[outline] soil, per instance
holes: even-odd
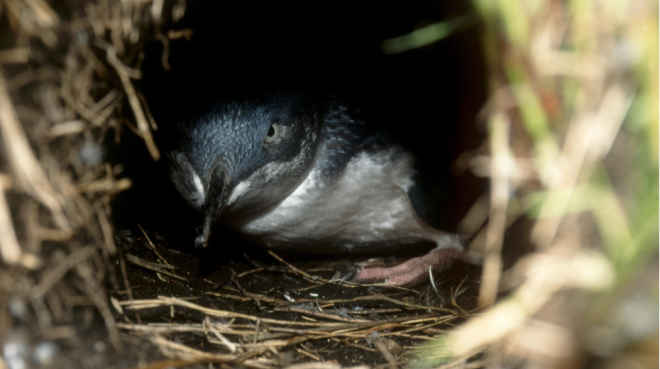
[[[405,309],[399,304],[382,300],[351,300],[365,296],[384,295],[395,301],[418,305],[453,308],[451,296],[462,281],[467,291],[456,298],[455,303],[467,312],[474,307],[478,288],[476,284],[480,273],[479,268],[460,261],[455,263],[451,269],[436,278],[437,291],[430,282],[410,290],[387,287],[361,286],[310,282],[263,249],[240,240],[232,240],[223,246],[211,244],[207,250],[179,248],[160,235],[138,231],[120,231],[115,238],[122,251],[117,263],[117,286],[110,283],[108,290],[117,301],[156,299],[160,296],[180,298],[208,308],[242,313],[259,317],[292,321],[305,321],[310,316],[292,311],[275,311],[294,307],[331,313],[347,316],[346,311],[380,309],[381,312],[351,317],[372,320],[393,319],[403,317],[427,316],[430,312],[419,309]],[[81,340],[76,345],[62,346],[48,367],[59,368],[79,368],[186,367],[195,368],[240,367],[232,364],[177,362],[170,360],[145,335],[127,330],[120,330],[123,349],[120,354],[112,347],[102,320],[97,316],[89,329],[80,330]],[[276,355],[272,353],[265,354],[280,366],[313,361],[352,366],[365,364],[374,367],[389,366],[387,359],[373,344],[372,337],[366,335],[358,339],[337,338],[312,340],[279,348]],[[289,254],[277,250],[277,255],[294,267],[316,277],[331,279],[338,270],[345,270],[366,257],[302,254]],[[167,306],[135,311],[123,308],[123,313],[115,311],[115,319],[121,323],[157,323],[200,324],[205,318],[203,314],[190,309]],[[385,339],[387,329],[379,332],[393,353],[398,354],[397,362],[404,363],[412,358],[405,352],[460,322],[461,318],[416,333],[410,337],[395,334]],[[228,353],[226,347],[210,344],[203,334],[177,332],[164,334],[167,339],[205,352]],[[169,265],[169,276],[149,268],[154,264]],[[225,298],[227,296],[252,296],[268,296],[271,300]],[[329,308],[323,301],[343,299]],[[126,278],[120,273],[124,262]],[[130,295],[125,286],[126,282],[130,287]]]

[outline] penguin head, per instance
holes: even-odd
[[[208,112],[197,118],[181,125],[180,140],[176,147],[169,155],[171,160],[170,175],[176,187],[189,204],[204,214],[204,221],[201,235],[196,239],[196,244],[203,247],[207,245],[212,226],[223,216],[240,216],[262,210],[284,199],[304,180],[311,169],[318,144],[321,125],[319,108],[312,99],[299,92],[288,91],[269,94],[258,98],[238,100],[234,99],[219,100]]]

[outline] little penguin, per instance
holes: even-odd
[[[433,228],[420,217],[425,200],[417,191],[413,156],[394,141],[356,114],[356,110],[333,93],[320,98],[296,89],[284,89],[245,99],[221,99],[202,115],[181,125],[178,144],[168,154],[171,163],[170,176],[177,189],[189,204],[203,214],[204,221],[194,244],[206,248],[215,224],[222,222],[237,230],[255,242],[273,248],[324,252],[331,251],[356,253],[376,250],[385,251],[430,241],[438,245],[431,252],[393,267],[373,267],[363,264],[355,272],[353,280],[360,282],[382,281],[393,285],[414,286],[428,280],[430,272],[446,271],[453,261],[462,257],[465,242],[463,237]]]

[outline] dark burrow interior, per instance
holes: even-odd
[[[438,193],[439,216],[436,223],[441,229],[452,232],[487,186],[485,179],[475,177],[459,160],[462,154],[476,150],[485,142],[486,126],[478,121],[478,113],[485,103],[487,79],[477,20],[434,43],[396,54],[385,54],[381,46],[384,41],[432,24],[474,14],[467,1],[382,2],[310,2],[303,4],[264,3],[257,6],[242,2],[189,1],[182,20],[164,24],[163,31],[190,29],[193,36],[170,41],[166,49],[160,40],[145,43],[139,86],[158,125],[155,138],[159,147],[167,149],[176,137],[176,124],[201,112],[219,97],[289,86],[317,89],[331,88],[340,91],[347,100],[415,155],[421,168],[426,168]],[[133,298],[154,298],[160,295],[184,297],[199,296],[232,284],[233,275],[260,267],[267,268],[242,287],[255,293],[284,293],[296,288],[300,282],[267,269],[281,264],[260,247],[252,244],[228,229],[217,229],[207,249],[196,249],[193,242],[202,219],[180,196],[169,179],[167,156],[154,163],[141,138],[124,128],[119,145],[108,135],[108,160],[123,167],[122,176],[132,179],[133,187],[117,196],[113,202],[113,222],[122,251],[150,261],[155,255],[139,243],[145,240],[143,231],[159,246],[166,250],[162,256],[178,268],[177,273],[188,277],[188,282],[158,280],[152,272],[128,262],[127,271]],[[439,277],[444,294],[431,293],[430,283],[418,288],[430,304],[446,304],[451,290],[467,278],[470,288],[461,301],[465,308],[474,307],[480,273],[479,266],[459,262],[444,276]],[[325,275],[331,277],[334,266],[362,260],[375,255],[318,255],[310,244],[310,253],[276,253],[301,268],[331,267]],[[346,346],[341,350],[315,347],[320,357],[347,365],[364,363],[374,365],[386,362],[381,355]],[[201,297],[196,303],[255,314],[261,311],[252,302],[220,303]],[[347,298],[369,293],[365,290],[350,291],[331,285],[318,292],[328,298]],[[164,310],[141,315],[141,319],[157,321],[173,320]],[[408,255],[383,252],[374,256],[404,258]],[[170,70],[164,70],[162,59],[164,51],[168,53]],[[180,315],[180,321],[195,321],[198,316]],[[124,287],[120,282],[119,296],[126,299]]]
[[[472,14],[468,4],[463,1],[386,4],[321,3],[306,6],[274,4],[260,6],[259,12],[252,12],[251,6],[207,1],[193,1],[188,4],[184,19],[170,25],[174,30],[190,29],[194,32],[191,38],[170,41],[168,53],[171,70],[164,70],[162,62],[163,45],[158,39],[145,44],[140,86],[158,126],[156,133],[157,144],[166,151],[176,137],[178,124],[202,111],[219,98],[237,93],[260,91],[281,86],[302,86],[307,89],[330,88],[339,90],[350,103],[362,110],[366,119],[379,126],[415,155],[419,166],[432,175],[442,209],[436,222],[442,230],[455,231],[457,225],[485,188],[485,181],[477,178],[456,161],[461,154],[477,149],[484,140],[486,127],[477,123],[477,115],[485,103],[486,77],[477,21],[437,42],[402,53],[388,55],[382,52],[382,42],[430,24]],[[168,178],[167,157],[154,164],[141,139],[127,129],[123,129],[119,146],[110,142],[109,160],[124,167],[123,176],[131,178],[135,184],[131,189],[120,194],[113,203],[114,222],[116,229],[135,229],[137,225],[166,234],[184,245],[190,245],[202,218],[183,201]]]

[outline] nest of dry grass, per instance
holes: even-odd
[[[233,276],[230,284],[219,290],[211,283],[200,289],[213,298],[240,301],[263,309],[246,313],[211,307],[212,303],[184,297],[158,296],[138,298],[131,294],[129,273],[139,268],[168,283],[190,283],[170,263],[159,245],[144,241],[151,260],[135,256],[116,244],[109,204],[115,194],[131,186],[130,179],[116,180],[122,169],[103,162],[103,142],[126,127],[142,138],[154,161],[161,157],[151,134],[158,127],[134,82],[140,78],[141,53],[145,40],[159,40],[164,46],[163,64],[166,69],[169,39],[190,36],[190,32],[165,32],[163,26],[183,17],[186,1],[81,1],[57,7],[42,0],[6,0],[0,4],[2,47],[0,54],[0,259],[0,339],[4,349],[0,367],[13,367],[7,347],[15,342],[78,341],[79,330],[100,315],[113,352],[120,353],[131,335],[145,338],[172,360],[152,360],[151,368],[205,364],[270,368],[293,363],[280,355],[285,347],[310,361],[294,367],[340,368],[304,343],[321,340],[336,345],[352,345],[381,356],[382,367],[416,366],[469,368],[495,365],[517,367],[657,367],[658,139],[658,99],[657,4],[639,0],[625,3],[539,1],[517,7],[474,1],[483,29],[492,96],[479,117],[490,133],[480,150],[467,154],[456,164],[492,181],[489,189],[462,223],[464,232],[473,233],[487,216],[490,222],[471,244],[470,256],[484,265],[476,310],[460,303],[461,284],[446,287],[447,300],[420,300],[420,291],[393,290],[382,286],[354,286],[290,264],[275,255],[279,268],[249,270]],[[244,285],[260,272],[294,276],[301,291],[326,286],[363,289],[364,297],[286,300],[281,294],[254,290]],[[530,224],[532,252],[502,274],[501,252],[508,228],[522,218]],[[149,321],[147,311],[186,311],[184,321],[165,324]],[[126,292],[109,297],[110,290]]]
[[[336,278],[334,265],[298,268],[271,251],[270,255],[275,265],[245,269],[238,272],[231,267],[223,272],[231,274],[228,283],[182,274],[181,255],[166,245],[153,242],[145,232],[141,237],[122,237],[128,262],[141,269],[132,274],[131,286],[144,285],[146,280],[157,278],[161,288],[168,287],[170,294],[176,295],[182,291],[186,297],[152,296],[143,292],[128,301],[113,300],[114,307],[123,314],[125,321],[117,325],[122,331],[146,337],[167,356],[178,360],[179,365],[189,365],[208,362],[258,368],[298,367],[300,362],[313,361],[313,367],[341,368],[338,358],[356,365],[385,359],[385,363],[373,367],[397,367],[409,361],[419,351],[420,343],[428,341],[475,313],[466,306],[474,304],[464,297],[467,287],[465,278],[456,285],[448,284],[443,288],[412,289],[376,284],[356,284]],[[163,361],[156,361],[146,367],[161,367]],[[189,288],[202,293],[189,295]]]
[[[103,162],[103,143],[107,135],[116,135],[124,127],[129,127],[142,138],[155,161],[161,156],[151,136],[156,125],[133,81],[140,77],[139,64],[142,45],[147,38],[158,38],[168,43],[159,26],[166,17],[180,17],[185,3],[180,2],[165,10],[162,2],[77,2],[53,8],[47,1],[32,1],[6,1],[1,4],[3,49],[0,56],[0,135],[2,142],[0,209],[0,252],[4,266],[0,272],[0,324],[1,340],[9,343],[16,324],[36,333],[34,339],[76,339],[75,329],[65,324],[77,324],[78,308],[95,310],[103,316],[112,346],[119,352],[122,346],[106,290],[107,278],[114,276],[112,259],[117,255],[109,204],[115,194],[131,186],[130,179],[115,180],[121,169]]]

